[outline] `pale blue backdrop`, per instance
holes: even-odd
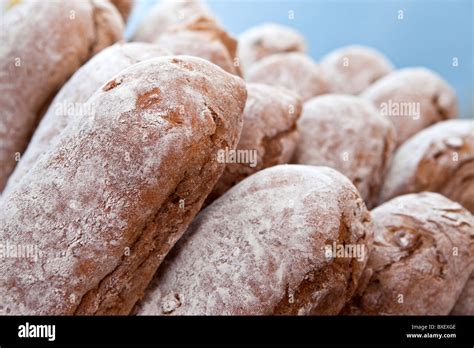
[[[424,66],[435,70],[454,86],[460,99],[461,113],[462,117],[474,117],[473,96],[474,92],[473,51],[473,10],[473,0],[289,0],[207,0],[208,4],[227,29],[236,34],[263,22],[275,22],[294,27],[306,37],[311,55],[317,61],[326,53],[336,48],[350,44],[359,44],[371,46],[383,52],[397,67]],[[127,28],[127,37],[130,37],[139,21],[158,0],[138,0]],[[458,58],[459,66],[453,67],[453,57]],[[289,19],[289,11],[294,11],[294,20]],[[403,19],[399,19],[400,11],[403,11]]]

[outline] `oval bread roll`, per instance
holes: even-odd
[[[404,194],[425,191],[439,192],[452,200],[457,201],[474,214],[474,120],[450,120],[435,124],[410,138],[396,152],[380,193],[380,202],[384,202],[396,196]]]
[[[245,179],[200,213],[160,269],[138,310],[138,314],[205,315],[337,314],[356,288],[360,274],[364,268],[373,231],[369,213],[355,188],[348,179],[333,169],[322,167],[279,165],[261,171]],[[344,254],[328,252],[333,245],[337,247],[350,246],[361,253]]]
[[[249,67],[261,59],[265,57],[273,54],[289,52],[306,52],[307,48],[306,42],[303,36],[295,30],[289,27],[280,25],[275,23],[264,23],[264,24],[253,27],[244,32],[239,36],[238,55],[241,65],[242,71],[248,71]]]
[[[470,316],[474,315],[474,272],[470,277],[466,284],[453,309],[450,314],[453,315],[470,315]]]
[[[379,52],[369,47],[353,45],[340,48],[331,52],[321,59],[320,65],[326,76],[329,84],[329,88],[332,93],[351,94],[356,95],[363,91],[373,83],[393,70],[393,66],[386,57]]]
[[[300,135],[293,162],[301,164],[329,166],[338,170],[349,178],[359,190],[369,208],[375,205],[384,176],[390,162],[395,144],[395,133],[392,124],[380,115],[371,103],[361,98],[348,95],[323,95],[307,101],[304,105],[301,117],[298,122],[298,127]]]
[[[91,110],[82,110],[87,104],[87,100],[104,84],[115,75],[126,68],[141,61],[152,58],[167,55],[168,51],[155,45],[144,43],[118,43],[105,49],[91,59],[74,74],[55,97],[37,128],[26,150],[9,179],[3,193],[3,197],[13,188],[54,141],[66,126],[81,112],[90,114]]]
[[[123,22],[115,7],[107,1],[95,0],[91,1],[72,0],[68,1],[28,1],[16,6],[3,16],[3,28],[0,32],[0,180],[0,192],[2,191],[9,176],[15,167],[18,156],[24,151],[39,120],[57,91],[66,80],[84,63],[97,52],[122,38]]]
[[[188,226],[224,169],[216,159],[217,150],[226,146],[235,148],[241,130],[246,91],[243,81],[202,59],[184,56],[155,58],[134,65],[118,74],[90,98],[94,112],[92,116],[74,120],[64,131],[49,151],[38,160],[25,177],[2,202],[0,209],[0,239],[12,245],[34,245],[41,254],[36,262],[28,258],[3,258],[0,263],[0,274],[4,277],[0,285],[0,314],[97,315],[128,314],[145,289],[163,258]]]
[[[453,88],[437,74],[425,68],[404,68],[393,72],[378,80],[362,93],[361,96],[373,102],[383,115],[389,118],[395,126],[397,132],[398,146],[411,136],[423,129],[437,122],[457,117],[458,111],[457,98]]]
[[[356,294],[344,311],[350,314],[381,315],[445,315],[449,314],[461,292],[474,266],[474,219],[468,211],[458,204],[437,193],[425,193],[411,194],[398,197],[376,208],[372,212],[375,228],[374,246]]]
[[[262,59],[253,65],[251,67],[246,74],[246,78],[248,82],[261,83],[271,85],[284,87],[296,93],[305,101],[315,96],[328,92],[328,84],[319,66],[303,53],[293,52],[295,53],[283,53],[271,55]]]
[[[177,25],[185,25],[193,21],[202,16],[211,18],[213,17],[209,9],[202,0],[162,0],[153,7],[148,15],[141,22],[133,37],[133,41],[154,42],[158,39],[160,35],[169,29]]]
[[[244,124],[239,142],[235,151],[222,150],[219,154],[222,161],[227,164],[223,174],[207,199],[206,205],[220,196],[230,188],[245,178],[258,171],[268,167],[289,162],[293,155],[296,146],[298,135],[296,124],[301,112],[302,106],[301,102],[297,96],[284,89],[261,84],[248,83],[247,86],[248,96],[244,112]]]

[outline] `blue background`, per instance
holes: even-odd
[[[378,49],[390,59],[396,67],[425,66],[437,72],[455,88],[459,98],[462,117],[474,117],[473,26],[473,0],[292,0],[208,0],[207,4],[229,31],[237,35],[251,27],[266,22],[274,22],[293,27],[304,35],[309,45],[309,53],[317,62],[324,55],[334,49],[351,44],[362,44]],[[138,0],[129,21],[126,36],[130,37],[140,20],[158,0]],[[458,58],[459,67],[452,67],[453,56]],[[289,11],[294,11],[294,20],[289,19]],[[398,19],[400,9],[404,18]]]

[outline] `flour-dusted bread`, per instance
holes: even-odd
[[[224,147],[235,148],[241,131],[246,92],[244,81],[206,61],[195,57],[178,56],[151,59],[134,65],[115,76],[89,99],[94,111],[91,116],[78,118],[68,126],[48,152],[41,157],[21,181],[0,204],[0,239],[14,245],[35,245],[41,254],[36,262],[27,258],[0,258],[0,299],[0,314],[127,314],[138,300],[164,257],[186,229],[224,169],[224,165],[216,160],[218,150]]]
[[[243,71],[248,71],[249,67],[261,59],[265,57],[273,54],[289,52],[306,52],[307,46],[305,39],[302,35],[292,28],[273,23],[265,23],[251,28],[244,32],[239,36],[238,55],[240,60],[240,64]]]
[[[174,26],[159,36],[155,43],[167,49],[177,55],[190,55],[200,57],[208,60],[219,66],[228,72],[238,75],[241,75],[238,61],[236,60],[237,40],[228,33],[213,19],[208,17],[203,16],[197,18],[183,25]]]
[[[103,50],[91,59],[74,74],[62,88],[52,102],[37,128],[25,152],[9,178],[3,194],[6,195],[17,184],[43,153],[45,153],[62,131],[78,113],[90,113],[93,111],[84,109],[90,105],[85,102],[92,96],[94,92],[115,75],[124,69],[143,60],[161,56],[169,53],[166,49],[147,43],[118,43]]]
[[[346,177],[331,168],[293,165],[279,165],[261,171],[245,179],[201,212],[159,270],[138,309],[138,314],[207,315],[337,314],[356,288],[367,258],[373,231],[369,213],[355,188]],[[337,251],[350,245],[354,252],[345,254]]]
[[[309,57],[302,53],[296,52],[291,53],[281,53],[268,56],[253,64],[245,74],[247,81],[257,83],[262,83],[271,85],[284,87],[296,93],[305,101],[315,96],[329,92],[328,84],[322,71],[318,65]]]
[[[116,8],[107,1],[95,0],[91,1],[72,0],[68,1],[28,1],[16,6],[3,15],[0,33],[0,192],[2,191],[10,174],[13,170],[19,157],[26,147],[37,123],[57,91],[72,74],[93,55],[105,47],[122,38],[123,22]]]
[[[404,68],[393,72],[378,80],[362,93],[361,96],[373,102],[382,114],[390,119],[396,128],[398,141],[398,145],[402,144],[408,138],[423,129],[437,122],[457,117],[458,113],[457,97],[453,88],[436,73],[426,68]]]
[[[258,171],[268,167],[289,162],[293,155],[296,146],[298,135],[296,124],[301,112],[302,104],[296,95],[285,89],[266,85],[249,83],[247,86],[248,96],[244,112],[244,124],[240,139],[235,151],[221,151],[219,158],[227,164],[224,172],[208,198],[207,203],[211,202],[220,196],[230,188],[245,178]]]
[[[122,16],[123,20],[126,22],[132,10],[134,4],[134,0],[110,0],[116,7]]]
[[[313,98],[305,103],[303,109],[301,117],[298,122],[298,127],[300,135],[293,162],[301,164],[329,166],[338,170],[349,178],[359,190],[369,208],[375,205],[384,176],[390,162],[395,144],[395,134],[392,124],[386,119],[380,116],[377,110],[370,102],[355,96],[330,94]]]
[[[329,84],[329,88],[332,93],[351,94],[355,95],[360,93],[380,78],[388,74],[393,70],[393,66],[388,59],[379,52],[369,47],[354,45],[350,45],[333,51],[321,59],[320,66],[325,73]]]
[[[453,315],[467,315],[474,316],[474,272],[470,277],[466,284],[453,309],[450,314]]]
[[[408,193],[427,191],[438,192],[453,200],[458,202],[474,214],[474,120],[451,120],[438,123],[416,134],[404,143],[396,152],[380,193],[380,203],[388,200],[393,197]]]
[[[151,42],[151,43],[156,41],[162,33],[177,25],[185,25],[203,16],[212,18],[213,16],[204,1],[200,0],[161,0],[151,9],[149,14],[145,17],[139,25],[133,37],[133,41]]]
[[[425,193],[411,194],[398,197],[378,207],[371,212],[375,227],[374,246],[356,294],[344,311],[350,314],[379,315],[448,315],[455,304],[474,266],[474,220],[472,215],[460,205],[437,193]]]

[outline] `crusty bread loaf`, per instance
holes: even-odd
[[[126,22],[132,10],[134,4],[134,0],[110,0],[116,7],[122,16],[123,20]]]
[[[3,16],[3,29],[0,33],[0,187],[2,191],[10,174],[14,168],[18,157],[25,149],[37,123],[57,91],[66,80],[85,62],[94,54],[122,37],[123,22],[115,7],[107,1],[95,0],[88,1],[72,0],[70,1],[28,1],[16,6]]]
[[[306,52],[307,46],[305,39],[302,35],[292,28],[273,23],[265,23],[251,28],[244,32],[239,37],[238,54],[242,71],[248,71],[249,67],[261,59],[265,57],[273,54],[289,52]]]
[[[461,292],[474,266],[474,220],[471,214],[460,205],[437,193],[425,193],[411,194],[398,197],[376,208],[372,212],[375,228],[374,246],[356,294],[344,311],[350,314],[379,315],[445,315],[449,314]]]
[[[183,25],[178,25],[173,27],[161,34],[155,42],[159,45],[178,55],[188,55],[197,56],[208,60],[219,66],[229,72],[237,75],[241,74],[238,62],[236,61],[237,41],[221,27],[218,24],[214,19],[203,16],[194,19]]]
[[[329,88],[332,93],[351,94],[359,94],[373,83],[393,70],[393,66],[386,57],[379,52],[369,47],[355,45],[351,45],[334,50],[321,59],[320,65],[326,76],[329,84]]]
[[[258,171],[268,167],[289,162],[293,155],[296,146],[298,135],[296,124],[301,112],[302,104],[296,95],[285,89],[266,85],[249,83],[247,86],[248,96],[244,112],[244,124],[239,142],[235,152],[221,151],[222,160],[226,161],[226,167],[223,174],[205,203],[208,204],[220,196],[230,188],[245,178]]]
[[[470,277],[466,284],[453,309],[450,314],[453,315],[469,315],[474,316],[474,272]]]
[[[287,165],[278,165],[261,171],[245,179],[200,213],[159,270],[138,309],[138,314],[204,315],[337,314],[354,291],[365,264],[373,232],[369,213],[354,186],[342,175],[333,169],[322,167]],[[330,248],[335,245],[340,247],[349,245],[360,250],[360,254],[347,255],[333,252]]]
[[[328,84],[319,66],[303,53],[293,52],[295,53],[282,53],[271,55],[262,59],[250,67],[245,76],[248,82],[261,83],[284,87],[296,93],[305,101],[315,96],[328,92]]]
[[[25,152],[22,156],[14,171],[9,178],[3,194],[6,195],[13,188],[54,141],[62,131],[78,113],[90,113],[92,110],[82,110],[87,106],[86,102],[92,96],[94,92],[115,75],[127,67],[144,60],[168,54],[167,50],[152,44],[142,43],[118,43],[105,49],[91,59],[74,74],[55,97],[37,128]]]
[[[393,72],[378,80],[362,93],[361,96],[373,102],[383,115],[389,118],[393,123],[397,132],[398,146],[411,136],[423,129],[437,122],[457,117],[458,111],[457,99],[454,89],[436,73],[425,68],[404,68]]]
[[[338,170],[349,178],[359,190],[369,208],[375,205],[384,176],[390,162],[395,144],[395,133],[392,124],[386,119],[380,116],[376,109],[370,102],[355,96],[330,94],[313,98],[305,103],[298,124],[300,136],[294,158],[294,163],[313,165],[322,165],[329,166]]]
[[[0,209],[0,239],[14,245],[36,245],[41,254],[36,263],[24,258],[4,258],[0,263],[0,273],[3,279],[0,285],[0,314],[127,314],[142,294],[162,260],[187,227],[225,167],[216,160],[217,150],[223,147],[235,148],[242,126],[242,114],[246,97],[246,89],[242,80],[199,58],[179,56],[156,58],[133,65],[114,77],[89,99],[94,111],[93,115],[84,118],[78,117],[67,127],[47,153],[40,158],[23,179],[2,202]]]
[[[438,123],[416,134],[404,143],[396,152],[380,193],[380,203],[388,200],[393,197],[407,193],[426,191],[438,192],[453,200],[458,202],[474,214],[474,120],[451,120]]]
[[[148,15],[143,20],[138,27],[133,37],[133,41],[151,42],[151,43],[156,41],[162,33],[176,25],[185,25],[202,16],[211,18],[213,17],[209,9],[202,0],[162,0],[153,7]]]

